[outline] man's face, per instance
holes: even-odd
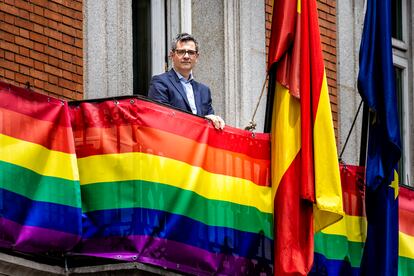
[[[196,51],[195,43],[192,41],[179,41],[177,44],[176,50],[172,52],[171,56],[173,61],[174,69],[184,76],[186,76],[189,74],[196,63],[197,62],[198,54]]]

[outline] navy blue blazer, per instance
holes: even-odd
[[[174,107],[185,111],[192,112],[184,89],[177,75],[173,69],[172,69],[162,74],[153,76],[151,80],[148,95],[149,98],[162,103],[168,104]],[[192,80],[192,84],[197,111],[197,115],[205,116],[206,115],[215,114],[212,107],[211,90],[205,85],[196,81]]]

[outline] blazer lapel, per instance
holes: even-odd
[[[189,109],[190,110],[191,110],[190,105],[187,98],[186,94],[182,85],[181,84],[181,83],[173,69],[172,68],[169,72],[169,76],[170,80],[174,86],[177,90],[178,92],[182,97],[184,101]]]

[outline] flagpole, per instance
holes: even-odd
[[[361,133],[360,156],[359,159],[359,166],[365,166],[366,162],[367,150],[367,145],[368,129],[369,113],[369,109],[366,103],[364,103],[363,106],[362,126]]]

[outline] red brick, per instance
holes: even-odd
[[[4,21],[10,24],[14,25],[15,23],[15,16],[10,15],[8,14],[4,14]]]
[[[73,9],[78,11],[82,11],[82,4],[78,2],[73,1],[69,1],[69,7]]]
[[[15,54],[11,52],[5,51],[4,56],[5,59],[10,61],[14,62],[15,56]]]
[[[34,24],[34,32],[41,34],[45,33],[44,32],[44,27],[40,25],[36,24]]]
[[[62,60],[59,60],[59,68],[64,68],[64,69],[73,73],[77,73],[77,66],[71,63],[66,62]]]
[[[43,17],[44,15],[44,8],[40,6],[34,6],[34,13]]]
[[[60,59],[62,58],[62,51],[52,48],[48,46],[45,46],[45,50],[44,51],[45,53],[57,58]]]
[[[38,88],[42,90],[44,89],[44,82],[40,80],[36,79],[34,79],[34,87]]]
[[[82,92],[83,90],[83,85],[81,84],[77,84],[76,87],[76,91],[78,92]]]
[[[63,44],[61,50],[62,48],[62,51],[73,54],[76,54],[76,50],[78,50],[76,48],[72,46],[67,44]]]
[[[18,51],[18,46],[15,44],[9,42],[3,41],[5,40],[0,40],[0,48],[3,49],[13,52],[17,53]]]
[[[35,42],[34,45],[33,49],[39,52],[44,52],[44,45],[40,43]]]
[[[83,46],[83,40],[81,39],[75,39],[75,41],[74,45],[79,48],[82,48]]]
[[[72,59],[73,63],[80,66],[83,66],[83,59],[77,56],[73,56]]]
[[[4,70],[4,74],[5,78],[14,80],[15,78],[15,72],[10,70]]]
[[[15,43],[18,45],[24,46],[28,48],[33,48],[34,43],[31,41],[27,39],[20,37],[15,37]]]
[[[51,10],[48,9],[44,11],[44,16],[49,19],[59,22],[61,22],[62,19],[62,15],[57,13],[58,12],[55,12]]]
[[[51,66],[47,64],[44,65],[45,72],[61,77],[62,75],[62,70],[58,68]]]
[[[48,39],[43,35],[37,33],[31,32],[30,35],[30,39],[36,41],[40,43],[46,43]]]
[[[31,81],[30,77],[19,73],[16,73],[15,76],[15,81],[19,82],[17,83],[26,84],[24,83],[28,82],[30,83],[30,79]]]
[[[58,26],[58,22],[51,20],[49,20],[45,19],[48,21],[47,25],[50,29],[57,30]]]
[[[1,26],[0,24],[2,30],[15,35],[19,35],[20,31],[20,29],[18,27],[11,24],[9,24],[5,22],[1,22]]]
[[[61,43],[60,41],[54,39],[49,37],[48,40],[48,45],[51,47],[58,49],[60,49]]]
[[[16,55],[15,58],[15,62],[21,64],[23,64],[27,66],[32,67],[34,65],[34,61],[30,58],[18,55]]]
[[[45,26],[47,24],[48,20],[43,17],[43,16],[32,13],[30,15],[30,20],[40,25]]]
[[[16,17],[15,20],[15,25],[22,28],[30,30],[33,30],[33,27],[34,23],[27,20],[24,20],[20,18]]]
[[[81,20],[73,20],[73,24],[72,26],[77,29],[80,30],[84,29],[83,28],[83,24]]]
[[[76,31],[73,27],[62,24],[58,24],[58,30],[61,31],[61,32],[74,37],[74,36],[78,35],[76,33]]]
[[[58,77],[54,76],[50,74],[48,76],[48,82],[55,85],[58,85],[59,80]]]
[[[59,86],[72,90],[75,90],[76,88],[76,83],[75,83],[72,81],[67,80],[62,78],[60,78],[59,81]]]
[[[79,66],[76,66],[76,73],[79,74],[83,74],[83,68]]]
[[[83,36],[83,31],[79,30],[76,30],[76,37],[78,38],[82,38]]]
[[[59,67],[59,59],[49,56],[48,59],[48,64],[53,65],[51,66]]]
[[[46,63],[48,60],[48,56],[40,52],[39,52],[32,50],[30,52],[30,57],[33,59]]]
[[[25,38],[29,38],[29,31],[25,29],[20,29],[19,32],[20,32],[20,36]]]
[[[45,81],[49,80],[48,79],[48,74],[45,73],[45,72],[37,70],[33,68],[30,69],[30,74],[33,78],[38,79]]]
[[[53,38],[57,40],[62,40],[62,33],[59,32],[51,29],[49,28],[45,28],[44,30],[44,34],[49,37]]]
[[[71,36],[64,34],[62,34],[62,41],[67,44],[72,45],[76,44],[75,43],[75,38]]]
[[[65,70],[63,70],[62,73],[62,77],[66,79],[72,81],[73,79],[73,75],[75,75],[70,72]]]
[[[57,3],[53,3],[53,1],[48,1],[48,6],[47,8],[52,11],[56,13],[59,13],[59,7],[60,5],[55,4]],[[61,19],[57,20],[60,21],[60,20]]]
[[[63,15],[62,18],[62,23],[69,26],[73,26],[75,21],[73,18]]]
[[[58,95],[60,94],[62,89],[59,87],[55,85],[49,83],[45,83],[44,85],[44,89],[48,92],[50,92],[54,93]]]
[[[48,7],[48,5],[49,1],[41,0],[30,0],[33,4],[44,7]]]
[[[44,71],[44,63],[40,62],[35,60],[34,63],[34,68],[37,70]]]
[[[72,55],[64,52],[62,54],[62,59],[65,61],[72,63]]]
[[[72,74],[72,80],[77,83],[80,84],[84,83],[83,82],[83,76],[81,75],[76,74]]]
[[[11,34],[12,33],[5,32],[0,30],[0,36],[2,40],[12,43],[14,43],[15,39],[15,35]]]
[[[19,72],[25,75],[30,75],[30,67],[25,66],[21,65],[19,67]]]
[[[18,14],[19,14],[20,17],[27,19],[29,18],[29,12],[25,10],[19,10]]]
[[[28,10],[26,11],[32,12],[33,10],[33,5],[27,1],[23,0],[15,0],[15,6],[21,9]]]
[[[20,9],[18,9],[14,6],[3,3],[0,6],[0,11],[2,11],[12,15],[14,15],[18,14],[19,10]]]

